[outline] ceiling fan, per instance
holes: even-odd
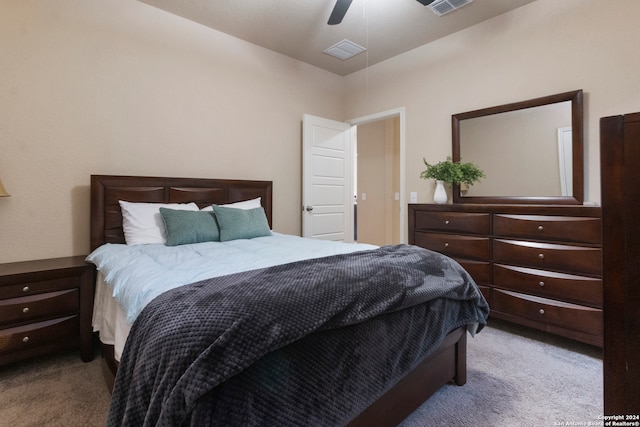
[[[337,0],[332,12],[330,16],[328,21],[328,25],[335,25],[340,23],[344,17],[348,9],[352,2],[352,0]]]
[[[344,17],[352,2],[352,0],[336,0],[336,3],[333,9],[328,21],[328,25],[335,25],[341,23]],[[434,2],[436,0],[416,0],[420,3],[427,6]],[[467,0],[460,3],[466,3],[472,0]]]

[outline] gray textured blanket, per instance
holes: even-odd
[[[413,246],[397,245],[374,250],[305,261],[215,278],[178,288],[162,294],[145,308],[132,327],[119,367],[109,415],[108,425],[152,426],[207,425],[343,425],[381,395],[435,348],[449,331],[467,324],[485,324],[489,308],[469,275],[454,261],[439,254]]]

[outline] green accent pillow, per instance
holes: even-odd
[[[262,207],[250,209],[242,209],[218,206],[219,205],[212,205],[220,231],[220,241],[227,241],[239,239],[249,239],[257,237],[268,236],[272,235],[264,209]]]
[[[164,221],[166,232],[166,245],[171,246],[220,240],[220,234],[214,213],[210,211],[193,211],[177,210],[165,208],[160,208],[160,213]]]

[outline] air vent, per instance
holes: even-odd
[[[342,60],[348,59],[366,50],[367,49],[357,44],[346,39],[343,40],[324,50],[323,52]]]
[[[466,5],[472,2],[474,0],[437,0],[426,6],[430,9],[437,15],[442,16]]]

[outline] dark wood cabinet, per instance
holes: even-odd
[[[93,358],[91,321],[93,302],[93,267],[84,261],[84,256],[51,259],[0,264],[0,366],[35,356],[64,350],[76,347],[80,348],[82,360],[89,361]]]
[[[604,289],[604,360],[603,364],[604,380],[604,407],[606,415],[640,415],[640,222],[638,218],[640,210],[640,113],[601,118],[600,123],[600,149],[603,227],[604,231],[603,276],[606,285]]]
[[[409,243],[446,254],[457,260],[474,278],[491,307],[491,316],[547,331],[597,346],[603,346],[602,277],[602,231],[601,208],[592,206],[540,205],[411,204],[409,208]]]

